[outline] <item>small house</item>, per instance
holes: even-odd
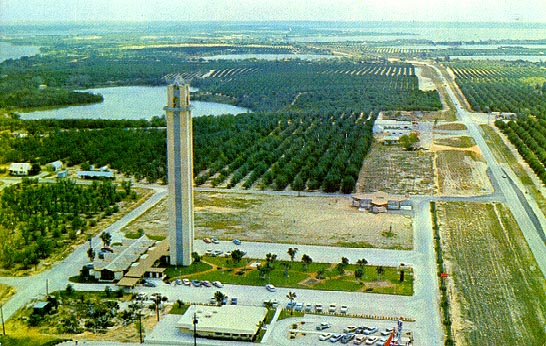
[[[28,176],[30,171],[32,167],[30,163],[11,163],[9,169],[10,175],[15,176]]]
[[[62,162],[58,160],[57,161],[49,163],[48,166],[53,172],[57,172],[61,170],[62,170],[63,166]]]

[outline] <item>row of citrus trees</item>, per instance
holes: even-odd
[[[537,64],[522,62],[491,62],[477,61],[463,62],[459,61],[449,64],[456,77],[456,82],[465,95],[473,110],[479,112],[513,112],[524,116],[532,115],[542,118],[546,118],[546,70]]]
[[[496,121],[496,126],[500,128],[507,136],[510,141],[514,144],[518,151],[541,180],[546,184],[546,120],[534,120],[530,119],[525,121],[510,121],[506,123],[502,121]]]

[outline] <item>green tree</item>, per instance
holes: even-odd
[[[357,282],[362,278],[363,274],[363,270],[359,268],[357,268],[354,272],[355,280],[356,278]]]
[[[416,143],[420,141],[416,133],[413,132],[408,135],[404,135],[400,136],[399,141],[402,146],[405,150],[409,150],[413,148]]]
[[[196,252],[192,252],[191,256],[192,256],[193,263],[197,263],[201,262],[201,256]]]
[[[289,291],[287,295],[286,294],[286,298],[288,298],[290,302],[291,308],[291,315],[293,315],[294,306],[293,302],[297,297],[296,293],[292,291]]]
[[[102,232],[100,236],[101,241],[102,240],[104,247],[109,247],[112,239],[112,235],[108,232]]]
[[[362,276],[366,275],[365,274],[365,267],[368,263],[368,261],[364,258],[357,260],[356,262],[359,267],[362,271]]]
[[[384,266],[378,266],[377,268],[376,266],[376,270],[378,275],[378,280],[381,280],[381,276],[384,272],[385,271],[383,267]]]
[[[297,251],[298,253],[298,248],[294,248],[290,247],[291,248],[288,248],[287,252],[289,255],[292,262],[294,261]]]
[[[301,260],[303,264],[304,270],[307,270],[309,264],[312,263],[312,259],[309,255],[305,254],[304,253]]]
[[[241,261],[245,254],[239,249],[236,249],[231,252],[232,261],[233,259],[234,263],[238,263]]]
[[[218,306],[221,306],[224,299],[228,297],[223,293],[220,291],[216,291],[214,295],[214,297],[216,301]]]

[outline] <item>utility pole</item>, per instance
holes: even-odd
[[[48,297],[49,296],[48,291],[48,279],[46,279],[46,297]]]
[[[198,319],[197,318],[196,313],[194,313],[193,320],[194,332],[193,330],[194,342],[194,346],[196,346],[197,345],[196,340],[196,327],[198,323]]]

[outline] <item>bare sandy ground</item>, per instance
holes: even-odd
[[[195,238],[216,237],[221,240],[230,240],[236,238],[251,241],[274,242],[298,244],[327,245],[345,247],[368,247],[412,249],[412,223],[411,216],[391,213],[385,214],[376,214],[360,211],[353,207],[349,197],[302,197],[256,194],[245,194],[218,192],[196,192],[195,201]],[[124,231],[133,232],[141,228],[149,235],[166,235],[168,230],[166,200],[163,200],[155,207],[127,227]]]

